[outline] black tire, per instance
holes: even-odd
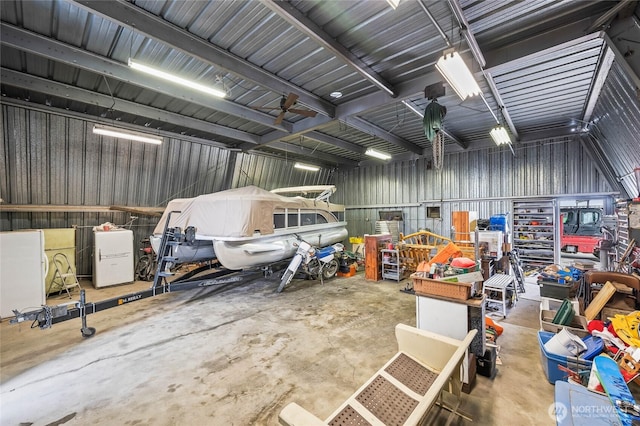
[[[277,289],[277,293],[281,293],[285,287],[289,284],[292,279],[294,275],[294,272],[289,269],[287,269],[283,275],[279,286]]]
[[[339,264],[337,260],[333,258],[323,269],[323,278],[328,279],[329,279],[335,276],[339,268]]]

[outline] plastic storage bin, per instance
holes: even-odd
[[[550,353],[545,350],[544,344],[556,334],[544,331],[539,331],[538,336],[540,351],[542,368],[549,383],[553,384],[557,381],[567,381],[567,374],[559,369],[558,366],[563,366],[575,371],[584,372],[588,375],[591,370],[592,362],[591,360],[596,356],[601,353],[604,348],[604,344],[602,339],[590,335],[582,339],[587,346],[587,351],[582,354],[580,358],[566,357]]]
[[[543,280],[538,282],[540,289],[540,297],[546,297],[556,299],[560,299],[573,298],[576,294],[579,287],[579,282],[572,282],[565,284],[549,281]]]

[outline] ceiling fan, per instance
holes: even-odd
[[[314,117],[317,115],[317,111],[290,108],[295,105],[297,100],[299,96],[293,93],[289,93],[286,97],[283,95],[280,101],[280,107],[254,107],[254,109],[258,109],[271,110],[280,109],[281,111],[275,120],[274,124],[279,125],[283,120],[286,112],[294,113],[308,117]]]

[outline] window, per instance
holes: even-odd
[[[301,224],[302,226],[306,226],[316,224],[316,213],[301,213]]]
[[[596,224],[599,220],[599,213],[594,211],[587,211],[582,213],[581,223],[587,225],[592,225]]]
[[[282,213],[275,213],[274,216],[274,228],[277,229],[285,228],[285,215]]]
[[[287,216],[288,221],[287,223],[287,227],[294,227],[298,226],[298,214],[296,213],[289,213]]]

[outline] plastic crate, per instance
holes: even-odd
[[[563,299],[576,297],[575,296],[579,287],[579,282],[572,282],[567,284],[563,284],[551,281],[542,280],[538,282],[540,289],[540,296],[545,297],[562,300]]]
[[[567,374],[557,367],[562,366],[578,372],[583,373],[588,377],[592,366],[592,359],[600,353],[605,348],[602,339],[590,335],[582,339],[587,346],[587,350],[580,358],[568,357],[548,353],[544,348],[544,344],[556,334],[554,333],[539,330],[538,335],[542,368],[549,383],[553,384],[557,381],[567,381]]]
[[[468,300],[471,296],[471,290],[474,283],[456,282],[446,281],[446,279],[442,280],[428,278],[427,273],[425,272],[416,272],[410,276],[413,280],[413,285],[414,291],[418,294],[440,296],[460,300]]]

